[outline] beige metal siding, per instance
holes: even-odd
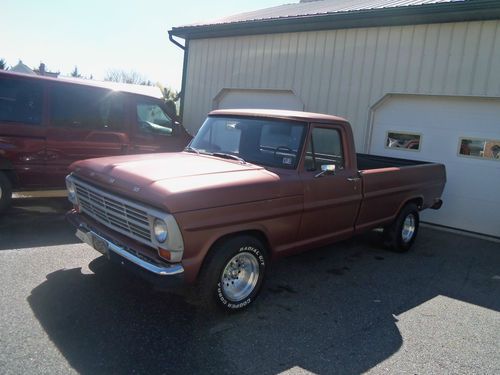
[[[184,122],[191,133],[196,132],[207,114],[213,107],[213,100],[223,88],[292,90],[305,104],[305,110],[334,114],[346,117],[353,124],[357,148],[365,147],[370,108],[387,93],[500,97],[500,20],[486,21],[322,31],[190,40],[186,87]]]

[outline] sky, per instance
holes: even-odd
[[[8,66],[16,65],[20,59],[31,68],[38,67],[41,62],[45,62],[47,70],[60,71],[62,75],[69,75],[76,65],[81,74],[102,80],[108,71],[115,69],[137,72],[152,82],[159,82],[165,86],[179,90],[181,85],[183,57],[183,51],[168,40],[168,31],[173,27],[219,18],[240,13],[298,1],[294,0],[216,0],[205,1],[185,0],[180,1],[154,0],[129,1],[105,0],[68,1],[58,0],[2,0],[0,11],[0,58],[6,60]]]

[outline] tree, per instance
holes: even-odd
[[[106,75],[104,79],[106,81],[117,82],[121,83],[136,84],[142,85],[153,86],[153,83],[140,74],[134,71],[127,72],[127,71],[116,69],[112,70],[109,70]]]
[[[0,70],[7,70],[7,65],[6,61],[2,58],[1,60],[0,58]]]
[[[80,78],[82,78],[82,76],[78,70],[77,66],[75,66],[74,70],[70,73],[71,77]]]
[[[174,117],[177,117],[177,101],[178,103],[180,97],[180,93],[177,91],[173,89],[168,87],[164,87],[160,84],[158,83],[157,85],[160,89],[162,93],[167,109],[168,114]]]

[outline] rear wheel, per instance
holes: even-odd
[[[384,244],[390,249],[397,252],[405,252],[409,250],[414,242],[418,232],[419,224],[419,214],[417,205],[413,203],[409,203],[403,207],[394,222],[389,226],[384,229]]]
[[[259,240],[251,236],[243,235],[224,240],[214,246],[207,258],[200,275],[200,290],[202,302],[210,307],[217,307],[227,311],[237,311],[248,307],[255,299],[260,291],[264,278],[267,265],[267,256],[265,248]]]
[[[11,182],[5,173],[1,172],[0,173],[0,212],[4,211],[5,209],[9,207],[11,201],[12,195],[12,186]]]

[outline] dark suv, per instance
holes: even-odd
[[[181,151],[192,138],[180,124],[174,121],[168,114],[159,89],[151,87],[92,81],[48,78],[0,71],[0,211],[8,206],[13,191],[55,189],[64,187],[69,165],[78,160],[99,157],[129,154]]]

